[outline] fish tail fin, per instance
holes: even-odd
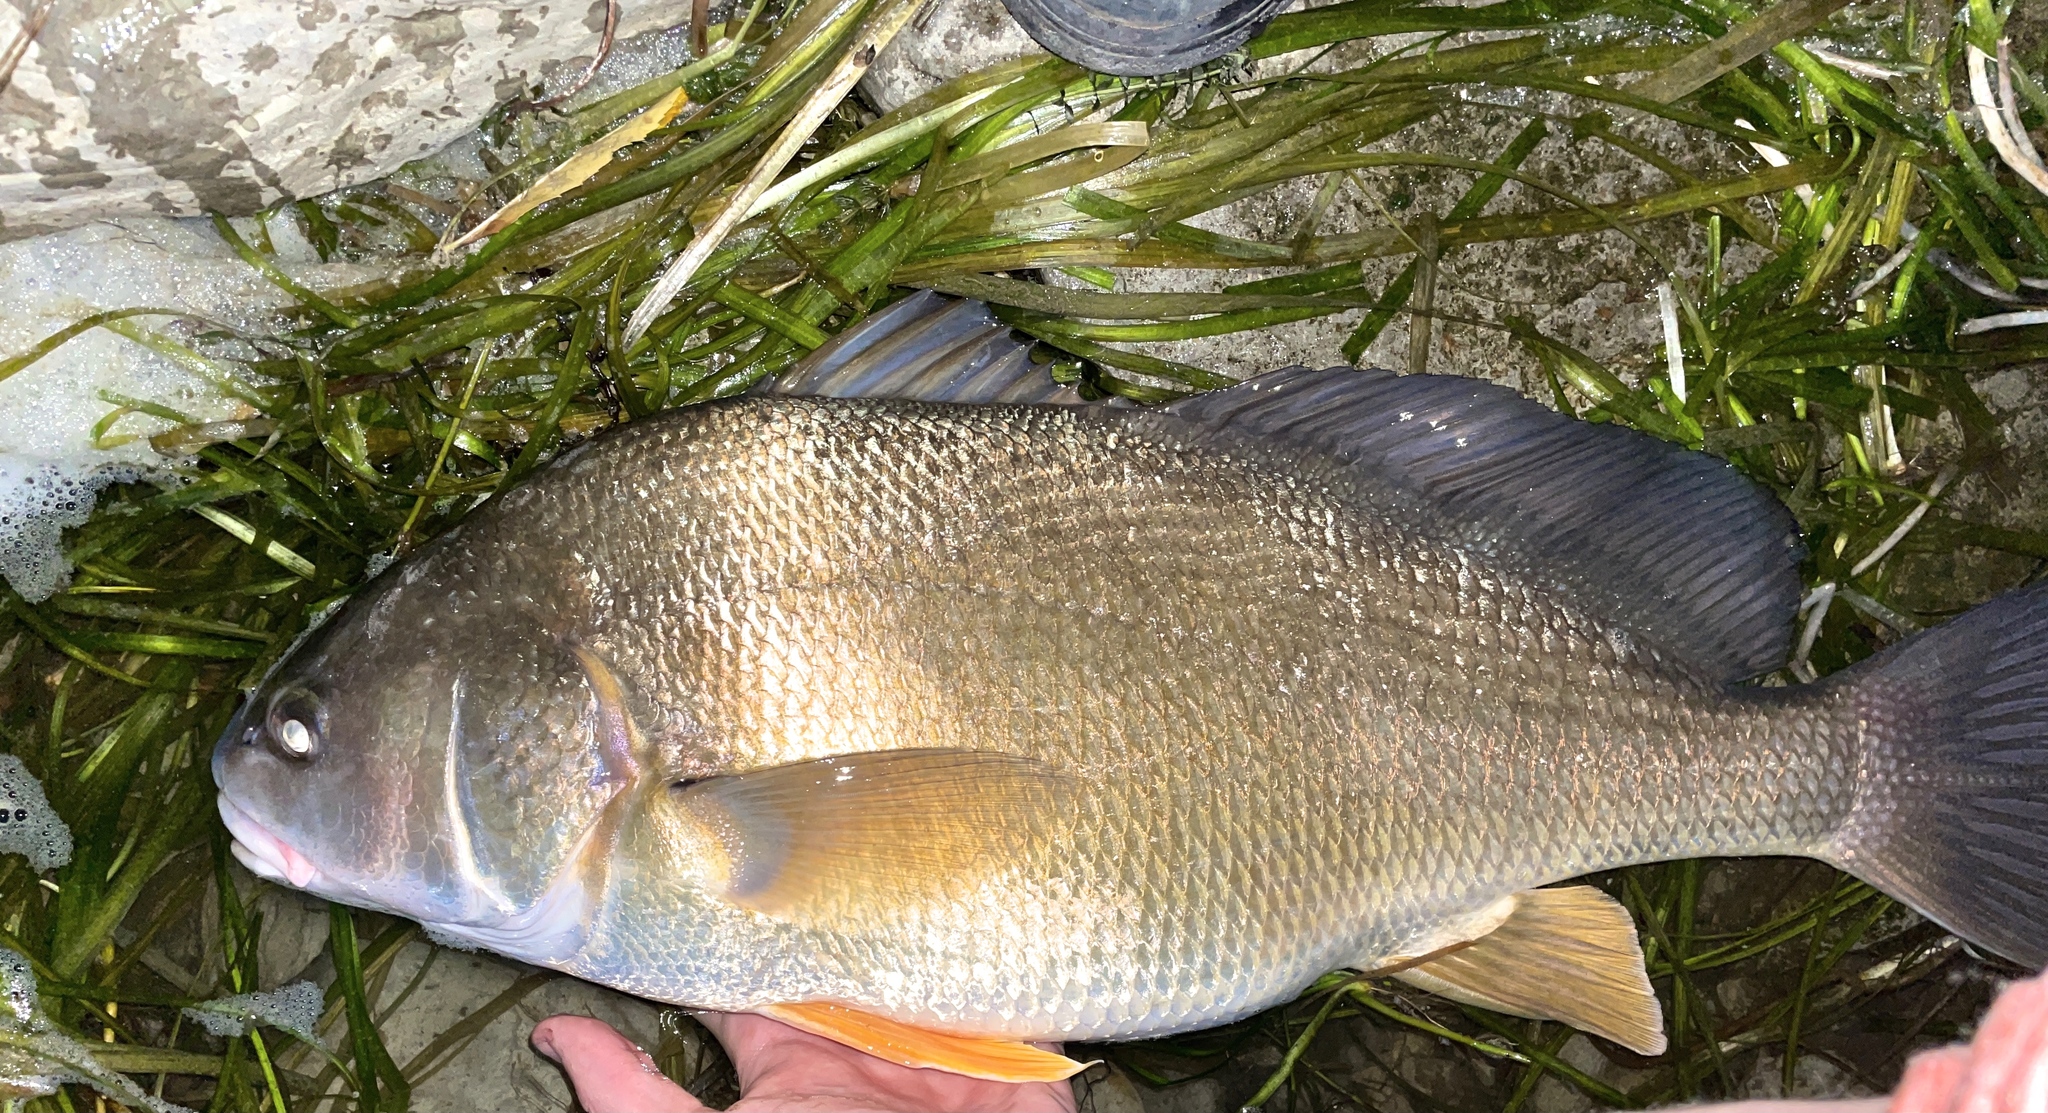
[[[1958,935],[2033,968],[2048,964],[2048,583],[2010,593],[1908,641],[1863,665],[1848,680],[1862,737],[1857,803],[1828,856],[1845,870],[1903,900]]]

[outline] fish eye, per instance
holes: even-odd
[[[281,692],[272,700],[267,718],[265,735],[280,755],[292,760],[303,761],[312,758],[320,746],[325,724],[325,706],[312,694],[302,689],[288,689]]]
[[[281,725],[278,732],[280,744],[289,752],[297,756],[309,755],[313,747],[311,731],[301,720],[287,719]]]

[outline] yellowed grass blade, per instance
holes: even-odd
[[[619,151],[650,136],[654,131],[672,122],[688,103],[687,91],[679,87],[641,113],[580,148],[568,158],[451,245],[455,248],[465,247],[503,229],[537,206],[562,195],[580,185],[609,164]]]

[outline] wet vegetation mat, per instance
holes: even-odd
[[[1605,362],[1511,311],[1460,321],[1511,340],[1522,387],[1587,422],[1619,422],[1728,459],[1792,507],[1810,548],[1795,659],[1765,683],[1799,683],[1843,667],[1971,602],[1940,576],[1906,575],[1915,559],[1994,553],[1974,598],[2037,574],[2048,533],[1979,513],[1958,492],[2017,482],[1986,378],[2048,359],[2048,177],[2028,133],[2048,123],[2040,39],[1994,4],[1822,0],[1505,0],[1455,7],[1357,0],[1281,16],[1239,56],[1171,79],[1110,79],[1040,55],[968,74],[883,115],[846,96],[876,46],[915,14],[903,0],[812,0],[732,11],[681,69],[609,95],[506,108],[481,129],[482,178],[427,164],[382,182],[216,225],[236,252],[296,297],[299,308],[258,332],[139,306],[109,309],[0,362],[3,379],[89,329],[111,329],[195,369],[246,405],[237,419],[202,423],[157,404],[110,395],[100,439],[143,436],[177,459],[178,483],[117,487],[65,542],[75,575],[50,599],[0,599],[0,736],[15,761],[1,768],[0,943],[23,958],[0,965],[0,1089],[38,1108],[405,1109],[412,1086],[533,989],[528,977],[401,1064],[379,1034],[414,991],[390,973],[416,926],[334,907],[319,982],[261,998],[265,930],[214,817],[207,756],[240,696],[318,615],[573,441],[653,413],[739,393],[913,287],[986,299],[1084,394],[1156,402],[1230,381],[1170,357],[1171,342],[1337,317],[1355,359],[1400,327],[1420,369],[1459,253],[1596,237],[1627,245],[1658,295],[1664,342]],[[1888,1088],[1908,1051],[1963,1035],[1999,978],[2015,974],[1861,884],[1812,863],[1703,861],[1644,867],[1596,879],[1636,915],[1670,1033],[1670,1051],[1650,1060],[1555,1025],[1504,1017],[1336,972],[1292,1004],[1224,1029],[1153,1043],[1092,1047],[1091,1101],[1310,1109],[1626,1108],[1703,1097]],[[321,295],[288,278],[274,245],[287,227],[327,256],[380,267],[381,281]],[[1630,159],[1654,187],[1628,194],[1531,170],[1545,145]],[[1214,230],[1213,214],[1300,182],[1316,197],[1297,225],[1265,238]],[[1512,139],[1484,157],[1445,154],[1416,138],[1483,112],[1520,121]],[[663,1061],[710,1093],[731,1085],[677,1015]],[[1213,274],[1213,290],[1131,293],[1132,280],[1160,269]],[[1378,215],[1357,231],[1325,232],[1323,212],[1346,194]],[[1449,198],[1435,208],[1389,186],[1399,178]]]

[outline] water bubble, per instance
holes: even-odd
[[[0,1046],[0,1098],[13,1100],[52,1094],[64,1083],[81,1083],[122,1104],[154,1113],[193,1113],[184,1107],[168,1103],[139,1088],[130,1078],[106,1067],[96,1057],[90,1046],[60,1031],[40,1012],[36,978],[31,963],[17,952],[0,947],[0,1033],[8,1037]]]
[[[314,982],[302,980],[269,992],[247,993],[221,998],[183,1009],[183,1013],[215,1036],[234,1037],[245,1035],[250,1023],[262,1023],[289,1033],[309,1043],[319,1043],[315,1028],[325,1004],[323,991]]]
[[[29,1030],[39,1018],[36,980],[30,963],[24,956],[12,950],[0,949],[0,1023]]]
[[[111,484],[141,480],[145,471],[131,466],[78,467],[0,457],[0,575],[28,602],[44,601],[68,582],[70,566],[62,551],[62,531],[86,522],[101,490]]]
[[[10,754],[0,754],[0,816],[6,820],[0,827],[0,853],[20,853],[38,872],[56,868],[69,862],[73,846],[71,833],[49,804],[39,781],[32,776],[19,758]]]

